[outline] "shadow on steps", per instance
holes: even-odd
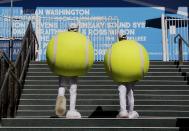
[[[116,117],[118,113],[118,111],[103,111],[102,107],[100,106],[98,106],[94,112],[88,117],[91,118],[116,118]]]
[[[189,118],[177,118],[176,123],[176,127],[179,127],[179,131],[189,131]]]

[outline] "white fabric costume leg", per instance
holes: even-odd
[[[130,87],[126,88],[128,89],[128,95],[127,93],[128,99],[128,106],[129,118],[138,118],[139,116],[139,114],[135,111],[134,110],[134,98],[133,91]]]
[[[65,94],[65,88],[63,87],[59,87],[58,92],[58,96],[64,96]]]
[[[69,118],[81,118],[81,114],[75,109],[76,102],[77,90],[77,84],[75,84],[76,82],[73,83],[71,79],[71,83],[72,83],[70,87],[70,110],[67,112],[66,117]]]
[[[56,115],[60,117],[64,115],[66,111],[66,99],[64,95],[65,95],[65,88],[60,86],[64,86],[63,85],[63,80],[64,82],[63,78],[64,79],[63,77],[59,77],[59,84],[60,88],[59,86],[58,93],[58,95],[56,101],[55,111]]]
[[[126,96],[127,90],[125,86],[124,85],[120,85],[118,88],[119,92],[120,106],[120,111],[118,115],[116,116],[119,118],[127,118],[128,117],[128,113],[126,109]]]

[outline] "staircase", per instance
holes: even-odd
[[[54,112],[55,104],[58,88],[58,77],[52,73],[45,62],[31,62],[30,64],[25,82],[25,86],[22,94],[16,118],[3,118],[1,122],[0,131],[52,131],[96,131],[156,131],[188,131],[189,115],[189,62],[185,62],[182,66],[177,66],[176,62],[171,62],[151,61],[149,73],[144,78],[135,85],[134,93],[135,99],[135,110],[139,112],[140,118],[138,119],[119,119],[115,118],[119,109],[119,100],[117,86],[106,74],[102,63],[95,63],[93,67],[86,76],[79,77],[78,86],[77,104],[76,109],[82,114],[82,119],[75,119],[57,118]],[[66,92],[67,104],[69,104],[69,87]]]

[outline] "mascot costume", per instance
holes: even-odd
[[[81,75],[83,75],[92,67],[94,60],[94,50],[91,42],[87,37],[82,34],[78,32],[79,28],[79,27],[76,23],[71,23],[69,27],[67,32],[60,32],[55,36],[52,38],[48,44],[46,54],[47,62],[50,68],[55,74],[59,76],[59,84],[58,95],[56,100],[56,104],[55,111],[57,116],[62,117],[66,112],[66,105],[65,90],[66,86],[70,86],[69,93],[70,91],[70,110],[66,113],[66,118],[81,118],[81,114],[75,109],[76,102],[77,88],[77,77]]]
[[[119,41],[117,43],[113,44],[111,48],[107,50],[106,54],[105,55],[105,69],[115,82],[117,82],[120,84],[118,88],[119,92],[120,106],[120,111],[118,115],[116,116],[119,118],[138,118],[139,114],[135,111],[134,110],[134,102],[133,87],[135,82],[143,78],[144,75],[148,72],[149,66],[149,57],[147,52],[145,48],[140,44],[133,40],[127,40],[127,36],[123,34],[119,34],[118,37],[119,37]]]

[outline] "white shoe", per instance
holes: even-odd
[[[66,100],[65,96],[57,96],[56,103],[55,111],[57,116],[61,117],[65,114],[66,110]]]
[[[117,116],[117,118],[129,118],[129,114],[128,114],[127,110],[123,110],[122,112],[121,110]]]
[[[75,119],[81,118],[81,114],[76,110],[69,110],[66,115],[66,118]]]
[[[129,112],[129,119],[132,119],[140,117],[139,116],[139,114],[135,111],[131,111],[133,112]]]

